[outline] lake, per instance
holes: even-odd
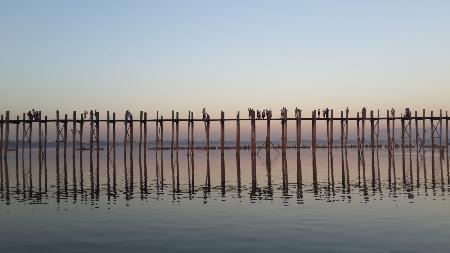
[[[295,149],[288,149],[284,155],[281,150],[273,149],[268,153],[261,149],[256,157],[252,157],[250,151],[244,149],[238,157],[234,150],[225,150],[223,157],[219,150],[170,151],[150,150],[140,155],[136,146],[131,156],[119,147],[114,158],[108,161],[106,151],[94,152],[91,160],[88,151],[83,151],[81,163],[78,150],[74,161],[69,151],[66,160],[61,152],[57,158],[53,149],[49,150],[46,158],[40,161],[37,149],[25,150],[24,154],[9,151],[7,160],[2,160],[0,199],[0,252],[189,252],[269,252],[292,251],[315,252],[450,252],[450,236],[449,167],[447,158],[436,151],[432,160],[431,150],[417,157],[414,148],[411,157],[408,151],[403,164],[401,149],[395,151],[393,164],[389,165],[387,150],[382,148],[373,156],[367,147],[358,167],[358,151],[350,148],[343,167],[341,149],[334,149],[331,155],[326,149],[318,149],[314,160],[310,149],[301,149],[299,157]]]

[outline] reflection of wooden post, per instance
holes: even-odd
[[[221,111],[221,118],[220,122],[221,126],[221,153],[223,156],[224,152],[224,111]]]
[[[241,146],[240,141],[240,113],[238,110],[236,118],[236,155],[239,155],[240,151],[240,144]]]

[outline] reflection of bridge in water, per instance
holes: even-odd
[[[240,128],[239,112],[236,119],[225,119],[223,111],[220,119],[196,120],[190,111],[188,119],[179,119],[178,113],[172,113],[172,118],[168,120],[157,115],[156,119],[148,120],[147,113],[141,112],[139,120],[134,120],[128,113],[125,120],[110,119],[108,111],[106,120],[99,120],[99,112],[91,112],[88,121],[83,117],[77,120],[75,111],[70,121],[66,115],[61,120],[57,111],[57,120],[48,120],[39,113],[37,119],[21,119],[11,120],[8,111],[5,119],[1,115],[1,199],[8,203],[13,199],[40,201],[44,198],[88,198],[97,199],[104,194],[108,199],[117,198],[122,194],[129,200],[138,195],[144,199],[156,193],[156,197],[170,195],[175,199],[200,197],[207,199],[216,192],[223,196],[233,193],[239,198],[247,194],[253,199],[272,199],[277,196],[284,199],[297,197],[301,202],[305,195],[310,193],[316,198],[335,200],[337,195],[349,199],[356,191],[366,198],[371,195],[395,196],[401,191],[410,197],[422,189],[435,195],[440,188],[442,193],[447,192],[450,183],[448,149],[448,116],[443,114],[426,116],[424,111],[421,117],[407,111],[399,117],[395,117],[395,111],[387,111],[387,116],[383,118],[371,111],[368,118],[365,109],[354,118],[350,118],[347,111],[338,118],[334,118],[332,109],[325,117],[318,118],[314,110],[311,118],[303,118],[300,110],[296,111],[295,118],[288,118],[286,113],[279,119],[267,118],[265,146],[256,147],[256,119],[253,114],[249,119],[251,126],[251,133],[249,151],[241,151]],[[48,122],[56,123],[56,133],[54,165],[55,177],[53,182],[49,181],[47,149]],[[348,134],[350,121],[356,122],[357,136],[355,147],[357,151],[355,168],[349,168]],[[236,121],[236,141],[232,151],[225,151],[224,121]],[[294,120],[296,129],[295,162],[288,162],[287,153],[291,151],[288,146],[287,123]],[[218,151],[210,151],[210,122],[220,121],[220,147]],[[279,121],[281,125],[281,144],[273,152],[270,127],[272,121]],[[235,154],[236,181],[232,183],[225,176],[231,172],[226,170],[225,152]],[[125,124],[123,139],[123,158],[116,157],[116,122]],[[206,142],[204,146],[195,146],[194,135],[194,124],[198,120],[204,125]],[[326,122],[326,144],[322,150],[317,149],[317,121]],[[242,177],[247,171],[241,169],[241,153],[250,158],[251,178],[250,183],[242,183]],[[220,152],[220,176],[211,174],[210,152]],[[185,147],[179,146],[179,124],[182,120],[188,123],[188,141]],[[32,132],[34,123],[38,125],[37,174],[33,160]],[[311,123],[311,146],[302,145],[302,125],[306,120]],[[147,125],[150,121],[155,123],[155,146],[153,151],[148,151],[148,136]],[[15,125],[15,162],[11,162],[7,152],[11,149],[10,124]],[[106,123],[106,152],[101,152],[99,136],[100,122]],[[206,166],[200,170],[205,179],[198,183],[198,172],[194,156],[205,156]],[[379,145],[380,120],[386,121],[387,146]],[[257,163],[262,161],[265,167],[266,184],[257,183]],[[134,124],[139,122],[138,161],[137,170],[134,163],[135,155]],[[272,178],[274,155],[281,164],[281,177],[278,182]],[[164,147],[164,122],[171,122],[170,148]],[[386,164],[387,170],[386,178],[382,179],[380,169],[380,150],[385,151],[381,159],[387,158]],[[83,147],[83,125],[89,123],[89,147]],[[334,138],[334,121],[340,122],[340,140],[335,145]],[[401,144],[396,144],[395,123],[399,119],[401,126]],[[323,179],[318,171],[318,161],[326,161],[327,173]],[[148,170],[148,152],[154,155],[150,160],[154,162],[155,176],[150,176]],[[89,171],[84,169],[85,164],[82,150],[88,150]],[[180,158],[181,154],[187,154],[187,160],[182,165],[188,169],[180,171]],[[312,165],[305,174],[304,165],[305,152],[310,156],[307,163]],[[72,144],[68,145],[68,126],[72,121]],[[369,123],[370,142],[366,141],[365,125],[367,119]],[[163,156],[170,152],[170,165],[165,164]],[[212,185],[212,178],[220,178],[220,184]],[[425,142],[427,128],[430,136],[429,146]],[[139,183],[135,183],[135,170],[139,172]],[[101,160],[106,162],[106,169],[100,169]],[[400,166],[396,153],[397,148],[401,154]],[[326,157],[317,158],[318,154],[323,154],[326,148]],[[336,153],[340,157],[339,163],[335,164]],[[67,151],[72,148],[72,156],[68,158]],[[19,140],[20,127],[22,127],[22,141]],[[365,149],[370,149],[370,156],[365,153]],[[311,149],[309,153],[301,148]],[[295,163],[295,170],[289,169]],[[311,177],[304,180],[309,172]],[[426,128],[426,120],[431,122]],[[366,157],[370,157],[370,162],[366,162]],[[266,152],[257,152],[261,148]],[[12,170],[10,164],[16,164]],[[102,177],[107,181],[101,183]],[[443,130],[445,122],[445,137]]]
[[[309,200],[333,201],[358,201],[365,202],[382,198],[404,198],[413,199],[419,196],[445,197],[450,191],[449,165],[442,156],[433,162],[430,155],[409,156],[406,163],[397,163],[397,167],[386,157],[387,153],[370,155],[371,164],[357,167],[357,153],[351,152],[350,169],[330,162],[334,157],[334,152],[319,151],[313,155],[293,152],[282,152],[281,158],[275,164],[271,159],[275,152],[265,152],[265,160],[258,160],[250,151],[234,157],[231,150],[221,154],[217,151],[175,151],[160,150],[150,152],[151,157],[132,153],[117,160],[113,158],[108,163],[99,155],[83,161],[64,158],[59,161],[56,157],[46,158],[42,160],[32,155],[33,148],[19,155],[20,159],[13,159],[2,160],[0,190],[0,201],[7,203],[23,202],[33,204],[66,201],[92,201],[97,202],[122,200],[129,201],[134,199],[183,201],[183,199],[202,199],[206,201],[218,199],[225,200],[250,198],[250,201],[262,201],[280,199],[287,202],[292,199],[299,203]],[[303,161],[305,156],[312,159],[311,163]],[[342,163],[349,163],[347,153]],[[364,161],[365,153],[359,158]],[[211,153],[214,157],[211,163]],[[243,168],[240,163],[246,164]]]

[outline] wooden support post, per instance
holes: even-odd
[[[412,121],[411,112],[412,111],[408,110],[408,116],[407,114],[408,120],[408,136],[409,144],[408,142],[409,148],[409,161],[410,173],[411,185],[413,181],[412,163],[412,131],[411,125]]]
[[[176,148],[178,152],[179,146],[179,112],[176,112]]]
[[[134,142],[134,132],[133,125],[134,127],[133,121],[133,117],[131,113],[130,112],[129,126],[129,130],[130,130],[129,134],[130,148],[130,163],[131,161],[130,170],[132,176],[133,170],[132,171],[133,166],[132,161],[133,150]],[[129,183],[132,183],[132,179],[131,182]]]
[[[440,109],[439,122],[439,146],[440,156],[442,156],[443,152],[442,154],[442,139],[443,133],[442,135],[443,130],[443,126],[442,122],[443,122],[442,118],[443,116],[442,109]],[[441,162],[442,160],[442,158],[444,157],[441,157]]]
[[[414,112],[415,130],[415,140],[416,158],[416,165],[417,181],[417,185],[419,185],[419,137],[418,120],[418,115],[417,111]]]
[[[391,161],[391,157],[392,153],[391,148],[391,138],[390,121],[390,114],[389,110],[387,110],[386,119],[387,128],[388,146],[388,159],[389,167],[390,169]]]
[[[77,124],[76,120],[77,116],[76,115],[76,111],[73,111],[72,122],[73,126],[72,127],[72,159],[75,160],[76,152],[76,135],[77,131],[76,122]],[[81,153],[81,150],[80,151]]]
[[[364,156],[365,147],[365,126],[366,114],[366,110],[365,106],[362,110],[362,126],[361,143],[362,141],[361,147],[361,151]],[[364,161],[364,157],[363,158],[363,163]]]
[[[10,125],[9,127],[10,119],[10,112],[8,111],[6,111],[5,120],[5,139],[4,152],[4,156],[5,160],[7,159],[9,146],[9,133]]]
[[[236,149],[236,155],[239,155],[240,153],[240,145],[241,147],[240,140],[240,113],[238,110],[236,118],[236,145],[235,143]]]
[[[140,111],[139,118],[139,163],[141,163],[142,153],[142,147],[143,131],[143,111]]]
[[[379,110],[377,110],[377,114],[376,129],[376,157],[377,157],[376,161],[377,165],[378,179],[379,187],[380,185],[380,174],[379,157],[379,141],[380,123],[380,115]]]
[[[19,136],[20,122],[20,118],[18,115],[16,118],[16,136],[15,153],[16,159],[18,159],[19,145]],[[23,127],[25,128],[25,124]]]
[[[124,144],[123,142],[124,148],[124,164],[126,164],[127,150],[128,134],[129,136],[128,129],[128,119],[129,111],[126,111],[125,115],[124,126]]]
[[[111,151],[110,146],[110,113],[111,112],[107,111],[107,117],[106,121],[107,127],[107,153],[106,151],[107,157],[106,156],[107,163],[107,168],[109,168],[110,152]]]
[[[256,137],[255,131],[256,133],[255,124],[255,116],[253,112],[251,115],[251,154],[252,156],[256,155],[256,144],[255,135]]]
[[[344,150],[344,136],[345,132],[344,127],[344,114],[342,110],[340,113],[340,119],[341,135],[340,140],[341,158],[341,183],[344,188],[345,186],[345,169]]]
[[[42,113],[40,110],[38,116],[39,117],[38,120],[38,126],[39,136],[38,134],[39,142],[39,158],[41,162],[42,160],[42,156],[43,158],[42,151]]]
[[[312,113],[312,145],[311,143],[312,148],[312,152],[315,153],[316,151],[316,111],[315,109]]]
[[[22,146],[21,144],[22,157],[24,156],[24,152],[25,142],[29,142],[27,141],[29,140],[25,141],[27,140],[24,138],[28,137],[27,134],[27,125],[25,113],[23,113],[22,116]],[[18,141],[16,141],[16,145],[18,145]],[[17,126],[19,127],[19,123]],[[18,128],[17,129],[18,131]]]
[[[204,117],[203,116],[205,131],[206,145],[206,149],[208,157],[209,160],[210,139],[209,136],[210,133],[209,130],[209,119]]]
[[[361,157],[361,144],[360,127],[360,114],[361,113],[357,112],[357,120],[356,118],[357,124],[357,141],[358,159],[358,180],[360,180],[360,175]]]
[[[174,136],[175,138],[174,133],[175,135],[174,130],[175,132],[174,125],[174,112],[172,109],[171,114],[171,145],[170,149],[173,150],[174,148]]]
[[[445,115],[446,121],[445,119],[446,124],[446,128],[445,143],[446,161],[447,169],[447,173],[448,183],[450,183],[450,177],[449,173],[450,168],[449,159],[449,150],[448,152],[449,146],[449,138],[448,133],[449,135],[448,124],[449,119],[448,116],[448,111],[446,111],[446,117]]]
[[[223,156],[224,152],[224,137],[225,139],[224,132],[224,111],[221,111],[221,118],[220,122],[221,128],[221,153]]]
[[[402,115],[401,120],[401,142],[402,160],[402,165],[403,179],[405,182],[405,127],[405,115]]]
[[[190,120],[191,114],[189,110],[188,112],[188,125],[187,140],[187,147],[188,151],[190,147],[190,138],[191,130],[190,132],[191,124],[191,118]],[[188,153],[189,156],[189,151]]]
[[[298,155],[300,153],[301,143],[301,112],[303,112],[299,109],[296,109],[296,143],[297,151]]]
[[[144,151],[144,163],[146,163],[147,146],[147,112],[144,112],[144,147],[143,145]],[[146,173],[146,166],[144,166],[145,170],[145,177],[147,176]]]
[[[90,112],[90,127],[89,144],[89,151],[90,155],[89,157],[92,164],[93,154],[93,141],[94,131],[94,115],[92,109]]]
[[[117,113],[113,112],[112,121],[112,136],[113,140],[112,140],[113,158],[113,163],[114,168],[115,168],[116,152],[116,114]],[[114,171],[113,173],[115,173],[115,170]],[[115,178],[115,176],[112,177]]]
[[[283,113],[281,117],[281,144],[282,152],[283,152],[287,151],[285,149],[285,128],[286,120],[284,115],[283,117],[284,112],[283,110]]]
[[[426,138],[426,118],[425,120],[426,116],[425,109],[423,109],[423,114],[422,112],[423,117],[422,124],[422,151],[424,158],[424,165],[425,163],[425,154]]]
[[[59,110],[57,110],[56,113],[56,154],[57,164],[59,167],[59,151],[60,135],[60,125]]]
[[[97,159],[97,168],[98,170],[99,160],[100,142],[99,143],[100,135],[100,131],[99,133],[100,125],[100,114],[97,110],[95,113],[95,125],[96,131],[95,129],[96,137],[96,147],[97,153],[96,151]],[[98,181],[98,178],[97,179]]]
[[[191,113],[191,130],[190,128],[191,132],[191,151],[193,151],[195,143],[194,138],[194,115],[192,111]]]
[[[396,146],[395,139],[395,110],[393,109],[391,109],[392,122],[391,126],[392,132],[391,137],[392,137],[391,141],[392,149],[392,157],[391,155],[392,160],[392,164],[394,171],[394,177],[395,175],[395,170],[396,166],[395,162],[395,158],[394,154]],[[394,180],[395,182],[395,177]]]
[[[47,154],[47,137],[48,129],[47,125],[48,119],[47,121],[47,116],[45,116],[44,127],[44,157],[46,162],[46,160]],[[45,161],[45,165],[46,163]]]
[[[2,113],[0,120],[0,157],[3,158],[4,146],[3,138],[4,128],[4,117]],[[2,166],[2,162],[0,159],[0,166]]]
[[[433,111],[431,111],[431,115],[430,119],[431,125],[431,143],[432,159],[432,165],[433,171],[435,166],[434,159],[434,155],[435,139],[435,135],[434,120]]]
[[[375,126],[374,113],[372,109],[370,112],[370,119],[371,137],[371,152],[372,178],[373,185],[374,185],[375,179]]]
[[[317,177],[316,158],[316,111],[315,109],[312,113],[312,135],[311,133],[312,139],[312,145],[311,143],[312,149],[312,156],[313,174],[313,181],[314,191],[316,194],[317,190]]]
[[[68,118],[67,114],[65,114],[64,123],[63,125],[64,129],[64,159],[66,159],[67,155],[67,130],[68,122]]]
[[[84,117],[83,113],[81,113],[80,118],[80,126],[79,139],[79,143],[80,165],[80,169],[81,167],[82,158],[83,150],[83,135],[84,121]]]
[[[345,164],[347,180],[347,188],[349,189],[350,186],[349,181],[349,174],[348,157],[348,140],[349,124],[348,126],[349,121],[348,116],[349,118],[349,110],[347,107],[345,117],[345,140],[344,138],[345,144]]]
[[[330,143],[329,156],[330,154],[330,167],[333,172],[334,164],[333,152],[334,140],[334,112],[331,108],[330,112],[331,116],[330,123]],[[332,178],[333,184],[334,186],[334,175]]]
[[[160,134],[161,132],[160,139],[160,149],[163,150],[164,148],[164,139],[163,135],[164,137],[163,130],[164,130],[163,127],[163,117],[161,114],[160,119]]]
[[[272,114],[271,110],[267,110],[269,111],[266,111],[267,122],[266,133],[266,152],[270,152],[271,146],[272,145],[271,140],[271,122]]]

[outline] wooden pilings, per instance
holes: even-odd
[[[241,142],[240,139],[240,113],[238,110],[236,117],[236,142],[235,146],[236,150],[236,155],[239,155],[240,153]]]
[[[5,122],[5,137],[4,154],[4,158],[7,159],[9,146],[9,134],[10,128],[9,124],[10,118],[10,112],[8,111],[6,111]]]
[[[251,119],[251,152],[252,156],[256,155],[256,127],[255,116],[253,112],[251,115],[250,121]]]
[[[296,115],[295,113],[296,119],[296,143],[297,153],[300,153],[301,143],[301,128],[302,124],[301,119],[302,111],[300,109],[296,109]]]
[[[221,111],[220,128],[221,128],[220,133],[221,131],[220,144],[221,142],[220,146],[221,154],[224,154],[224,149],[225,135],[224,126],[225,120],[224,111]]]

